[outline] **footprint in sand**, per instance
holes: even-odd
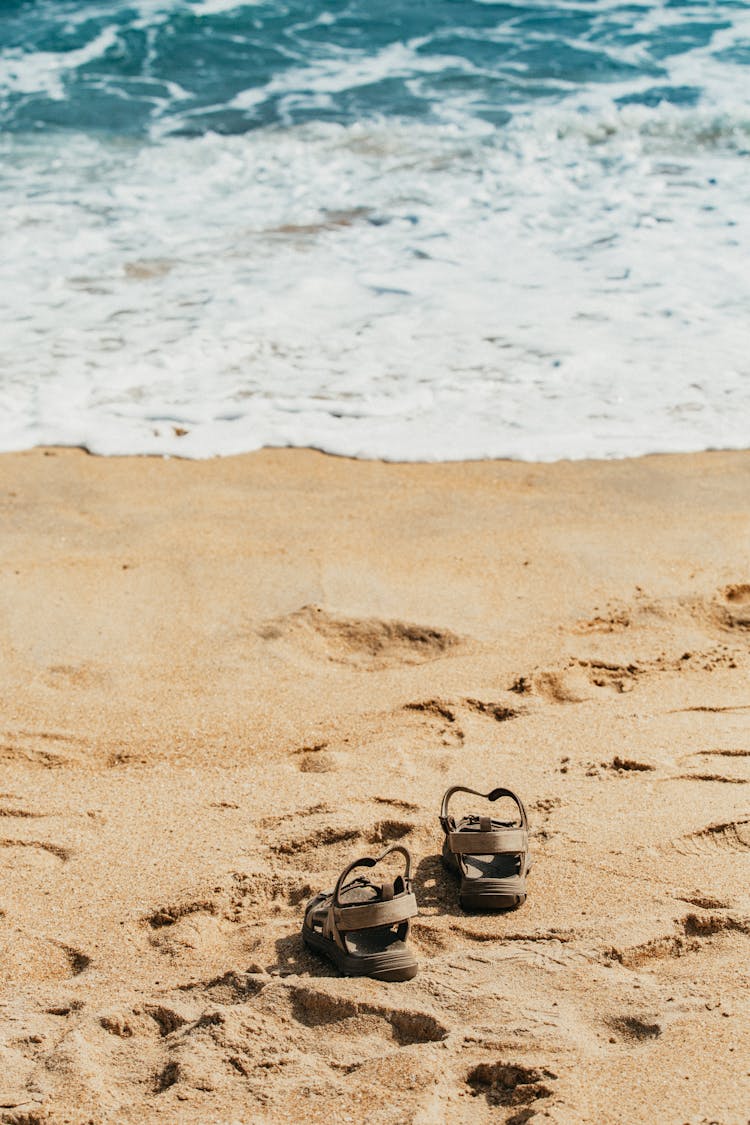
[[[406,839],[415,829],[415,825],[407,821],[394,818],[386,818],[374,824],[364,836],[368,843],[380,847]]]
[[[17,762],[39,766],[45,768],[56,768],[80,763],[89,747],[86,740],[76,735],[63,732],[40,730],[22,730],[18,731],[7,731],[0,735],[0,761]]]
[[[483,1096],[491,1107],[528,1107],[538,1100],[550,1098],[554,1092],[550,1084],[558,1078],[551,1070],[501,1062],[483,1063],[476,1066],[467,1074],[466,1082],[473,1096]],[[518,1114],[510,1119],[519,1123],[529,1120],[534,1114],[523,1110]]]
[[[300,904],[309,900],[316,891],[306,874],[257,872],[232,872],[208,891],[204,888],[196,895],[161,905],[141,919],[141,927],[149,945],[171,961],[200,973],[219,973],[229,964],[247,969],[251,955],[260,972],[259,956],[263,964],[275,962],[279,956],[273,951],[280,934],[287,934],[292,923],[296,942]]]
[[[147,916],[145,920],[152,929],[160,929],[173,926],[181,919],[194,914],[201,913],[216,914],[216,905],[207,898],[183,903],[169,905],[160,907]]]
[[[483,929],[480,924],[468,925],[459,923],[451,925],[448,929],[460,938],[477,946],[485,946],[487,954],[495,965],[504,967],[517,966],[536,969],[551,974],[583,967],[591,962],[589,956],[574,947],[575,931],[560,929],[527,932],[513,929],[502,932],[502,945],[498,945],[498,927]]]
[[[516,718],[523,713],[520,709],[496,701],[467,697],[456,701],[434,698],[406,703],[402,708],[404,712],[424,716],[438,726],[437,732],[443,745],[462,744],[465,738],[465,733],[458,720],[461,715],[475,714],[500,723]]]
[[[715,610],[716,618],[723,628],[733,630],[750,630],[750,583],[740,583],[727,586],[720,591],[715,603]]]
[[[691,780],[707,782],[717,782],[727,784],[746,784],[750,782],[750,750],[740,749],[710,749],[712,750],[699,751],[683,756],[679,761],[694,768],[689,772],[678,775],[677,780]],[[721,773],[715,768],[720,767]]]
[[[229,974],[215,981],[190,985],[182,1000],[153,1003],[145,1007],[166,1050],[156,1076],[154,1092],[161,1095],[176,1087],[212,1090],[240,1082],[244,1103],[256,1096],[268,1108],[269,1076],[292,1064],[295,1072],[311,1074],[330,1068],[332,1078],[381,1060],[386,1067],[398,1056],[400,1049],[439,1042],[448,1036],[448,1028],[430,1012],[384,998],[361,999],[361,989],[352,993],[339,979],[317,984],[259,976],[247,990],[238,975]],[[195,1008],[211,995],[213,1002],[196,1017]]]
[[[143,1010],[156,1023],[160,1037],[168,1036],[189,1022],[189,1017],[164,1004],[145,1004]]]
[[[20,984],[68,979],[81,975],[90,964],[90,958],[79,949],[49,938],[39,937],[15,929],[11,932],[0,932],[0,961],[3,967],[3,976],[7,983]]]
[[[455,705],[438,698],[406,703],[401,710],[404,714],[404,718],[415,718],[424,719],[424,727],[429,730],[431,736],[443,746],[459,746],[463,744],[465,739],[465,733],[458,721],[458,713]]]
[[[737,820],[720,823],[711,824],[677,839],[671,845],[683,855],[709,855],[718,851],[745,852],[750,851],[750,816]]]
[[[340,751],[328,751],[328,741],[319,741],[300,747],[293,752],[297,758],[300,772],[307,773],[322,773],[333,772],[345,763],[346,755]]]
[[[310,985],[288,984],[284,987],[291,1001],[291,1009],[295,1020],[307,1028],[326,1027],[328,1031],[348,1036],[356,1026],[361,1033],[364,1025],[384,1039],[402,1046],[442,1041],[448,1034],[448,1028],[432,1014],[389,1004],[357,1000],[347,996],[341,996]]]
[[[703,597],[686,597],[677,599],[676,604],[682,615],[691,619],[708,632],[716,634],[717,630],[725,636],[731,632],[739,641],[744,630],[750,629],[750,583],[739,583],[729,584],[717,590],[713,596]]]
[[[428,662],[444,657],[461,644],[461,638],[447,630],[400,621],[374,618],[355,618],[335,615],[318,606],[308,605],[295,612],[265,623],[258,632],[262,638],[289,651],[296,651],[311,658],[345,665],[362,670],[376,670]]]
[[[330,866],[335,862],[333,851],[338,855],[341,850],[337,845],[348,844],[361,839],[360,829],[353,825],[311,827],[307,832],[286,837],[270,845],[270,850],[278,857],[288,862],[298,862],[317,870]]]
[[[632,1016],[617,1016],[605,1022],[610,1031],[616,1033],[617,1038],[629,1046],[635,1043],[642,1043],[654,1040],[662,1034],[662,1027],[660,1023],[649,1019]]]
[[[385,769],[402,779],[415,770],[415,757],[421,750],[430,755],[431,765],[440,765],[434,760],[437,747],[456,748],[462,746],[466,738],[465,725],[475,719],[494,724],[502,724],[523,715],[526,710],[501,699],[469,697],[448,699],[439,696],[405,702],[392,710],[369,713],[349,735],[339,731],[326,738],[324,732],[318,732],[303,745],[291,751],[298,769],[304,773],[327,773],[355,765],[358,757],[367,757],[370,745],[376,746]]]
[[[195,910],[184,914],[172,923],[158,927],[149,935],[149,944],[170,961],[183,965],[204,966],[213,972],[229,958],[231,964],[242,951],[235,948],[230,924],[212,911]]]
[[[352,850],[358,847],[365,853],[369,844],[381,848],[387,844],[406,838],[414,829],[414,825],[406,821],[394,818],[385,818],[366,828],[349,825],[332,826],[328,824],[309,828],[306,832],[289,836],[271,844],[270,849],[279,859],[301,866],[306,870],[321,871],[335,869],[351,858]]]
[[[530,691],[554,703],[573,703],[593,699],[601,689],[616,694],[632,691],[638,678],[645,670],[633,663],[625,665],[597,660],[573,660],[563,669],[539,671],[517,679],[512,689],[520,693],[522,688],[524,692]]]
[[[179,986],[180,991],[189,994],[194,994],[202,1000],[228,1007],[246,1003],[257,995],[269,983],[270,977],[261,973],[230,970],[221,975]],[[149,1014],[156,1018],[150,1010]]]
[[[71,853],[69,849],[57,844],[45,841],[0,838],[0,849],[13,849],[13,865],[16,870],[21,866],[30,870],[40,869],[45,870],[52,864],[59,862],[66,862],[70,859]]]
[[[668,623],[681,620],[691,619],[707,627],[712,632],[718,625],[722,631],[750,629],[750,582],[739,582],[726,585],[717,591],[713,597],[678,596],[662,599],[651,599],[641,596],[629,605],[619,605],[607,606],[603,611],[596,611],[592,617],[579,621],[573,628],[574,633],[585,635],[595,633],[612,633],[623,632],[641,625],[652,628],[655,623]]]
[[[735,933],[750,936],[750,919],[737,918],[729,915],[704,915],[690,914],[677,922],[675,933],[658,937],[626,949],[613,948],[609,954],[610,958],[619,962],[628,969],[639,969],[647,966],[654,961],[683,957],[687,954],[699,952],[717,936]]]
[[[607,661],[599,659],[571,658],[564,668],[540,670],[516,678],[509,690],[519,694],[534,693],[554,703],[580,702],[596,698],[602,691],[620,695],[633,691],[639,682],[655,675],[738,668],[742,661],[741,653],[725,645],[685,652],[672,656],[662,655],[650,661],[628,662]]]

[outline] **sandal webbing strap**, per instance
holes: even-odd
[[[386,901],[381,901],[364,904],[333,906],[333,914],[336,927],[341,931],[351,931],[389,925],[408,920],[418,914],[417,902],[413,893],[404,893]]]
[[[517,854],[524,852],[528,849],[528,835],[523,829],[501,829],[486,832],[467,830],[450,832],[447,837],[449,849],[454,853],[463,854],[483,855],[512,853]]]

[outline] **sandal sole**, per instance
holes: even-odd
[[[303,927],[302,933],[304,944],[311,950],[335,964],[342,974],[353,977],[366,977],[387,982],[399,982],[413,979],[418,971],[417,961],[384,956],[379,959],[375,956],[371,958],[353,957],[345,953],[334,943]]]
[[[467,892],[459,895],[459,904],[464,911],[471,912],[489,912],[514,910],[522,905],[526,899],[526,894],[509,895],[485,894],[479,892]]]
[[[474,913],[484,913],[515,910],[525,903],[527,896],[525,890],[514,893],[497,893],[497,891],[482,890],[481,885],[474,889],[467,889],[463,886],[459,893],[459,905],[464,911]],[[443,854],[442,859],[444,868],[452,875],[458,879],[463,879],[460,870],[452,858]],[[527,867],[525,875],[529,875],[530,867]]]

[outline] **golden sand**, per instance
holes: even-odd
[[[750,1109],[750,453],[718,453],[601,463],[392,465],[349,461],[302,451],[272,451],[211,462],[94,458],[75,450],[40,450],[0,456],[0,866],[0,1121],[9,1123],[164,1122],[572,1123],[746,1124]],[[298,934],[305,900],[331,885],[347,861],[398,839],[413,851],[420,913],[411,933],[421,970],[408,984],[345,978],[304,949]],[[525,906],[502,916],[465,915],[440,860],[439,801],[452,783],[517,789],[529,808],[535,862]]]

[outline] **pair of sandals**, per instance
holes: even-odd
[[[317,894],[306,906],[302,931],[303,940],[308,947],[332,961],[347,976],[366,976],[385,981],[403,981],[415,977],[418,963],[407,943],[411,919],[418,914],[417,902],[411,887],[411,855],[406,847],[394,843],[375,857],[365,857],[351,862],[340,875],[333,892]],[[442,860],[445,867],[460,879],[459,903],[465,911],[496,911],[516,908],[526,900],[526,877],[531,867],[526,809],[519,797],[510,789],[499,787],[484,795],[462,786],[453,786],[444,795],[439,819],[444,833]],[[450,799],[460,791],[494,802],[505,797],[516,803],[520,819],[510,822],[472,814],[457,822],[448,812]],[[377,882],[363,875],[349,878],[356,869],[372,868],[393,852],[403,855],[406,869],[392,881]]]

